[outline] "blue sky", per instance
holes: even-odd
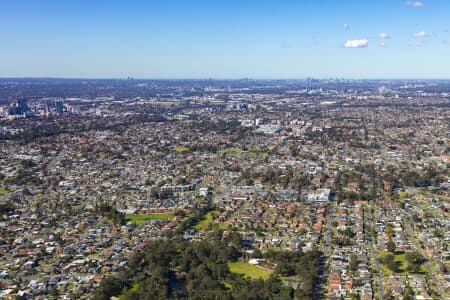
[[[129,76],[137,78],[279,78],[332,77],[359,78],[450,78],[450,0],[401,1],[395,0],[364,1],[360,0],[257,0],[208,0],[121,1],[105,0],[0,0],[0,77],[66,77],[121,78]]]

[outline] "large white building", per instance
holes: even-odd
[[[315,192],[311,193],[308,194],[308,201],[312,202],[316,202],[318,201],[320,202],[329,201],[330,197],[331,190],[330,189],[320,188],[322,189],[317,189]]]

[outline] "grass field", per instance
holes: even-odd
[[[124,219],[128,222],[132,222],[138,225],[140,225],[148,221],[148,220],[157,219],[170,219],[174,218],[174,214],[168,213],[161,213],[157,214],[141,214],[143,215],[138,214],[126,215]]]
[[[219,211],[214,210],[216,211],[211,211],[206,214],[203,219],[203,220],[196,224],[194,227],[196,230],[203,231],[207,230],[210,224],[214,224],[214,217],[218,215],[219,213]]]
[[[139,283],[133,283],[130,289],[128,290],[135,292],[137,291],[139,287]],[[120,300],[124,299],[125,297],[124,295],[125,289],[124,289],[121,294],[117,296]]]
[[[190,149],[186,147],[173,147],[173,150],[178,153],[185,153],[190,151]]]
[[[227,282],[221,281],[222,285],[223,284],[225,288],[229,290],[232,289],[232,285]]]
[[[222,149],[218,150],[218,153],[221,154],[227,154],[238,155],[242,153],[242,150],[235,148],[224,148],[226,149]]]
[[[399,272],[404,272],[406,268],[406,261],[404,252],[399,254],[395,254],[394,262],[399,266]]]
[[[263,157],[263,158],[269,155],[268,154],[266,151],[258,150],[251,150],[246,153],[248,156],[257,157]]]
[[[382,272],[384,277],[386,277],[390,276],[393,272],[384,264],[380,264]]]
[[[407,265],[406,259],[405,257],[405,253],[398,253],[400,254],[396,254],[395,257],[394,262],[398,264],[399,266],[399,268],[397,274],[404,274],[409,273],[406,271]],[[424,274],[426,273],[426,269],[424,264],[422,264],[420,269],[418,273],[420,274]]]
[[[250,157],[265,157],[269,154],[266,152],[261,150],[251,149],[253,150],[244,151],[240,149],[236,148],[224,148],[226,149],[222,149],[218,150],[218,153],[221,154],[240,155]]]
[[[396,253],[394,256],[394,262],[397,266],[397,270],[394,274],[401,275],[405,275],[409,273],[411,273],[406,270],[407,268],[407,264],[405,256],[405,253],[401,252],[403,253]],[[384,276],[388,276],[392,274],[394,272],[393,271],[389,269],[386,265],[382,264],[382,269]],[[420,270],[417,274],[424,274],[426,273],[426,269],[424,264],[422,264]]]
[[[0,196],[6,194],[7,191],[6,190],[4,187],[0,187]]]
[[[251,265],[246,262],[234,262],[228,264],[229,268],[232,273],[241,274],[245,276],[247,276],[253,279],[260,279],[267,280],[273,272],[273,270],[270,270],[262,269],[256,266]]]

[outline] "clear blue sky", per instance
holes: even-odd
[[[403,1],[399,0],[347,0],[343,1],[331,0],[211,0],[207,1],[189,0],[134,1],[92,0],[0,0],[0,77],[71,77],[112,78],[132,76],[138,78],[301,78],[309,77],[384,78],[450,78],[450,0]],[[380,38],[380,34],[387,34],[389,38]]]

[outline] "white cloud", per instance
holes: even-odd
[[[428,33],[424,31],[421,31],[417,32],[413,35],[416,37],[427,37],[428,35]]]
[[[382,32],[384,33],[380,33],[379,32],[378,37],[382,39],[387,39],[391,37],[386,33]]]
[[[388,45],[384,42],[381,42],[380,45],[381,47],[385,47]]]
[[[344,48],[364,48],[368,46],[368,40],[366,39],[358,39],[354,40],[347,40],[344,45]]]
[[[350,29],[350,25],[348,23],[344,23],[343,26],[345,29]]]
[[[420,1],[408,1],[404,4],[411,7],[423,7],[424,5],[424,3]]]

